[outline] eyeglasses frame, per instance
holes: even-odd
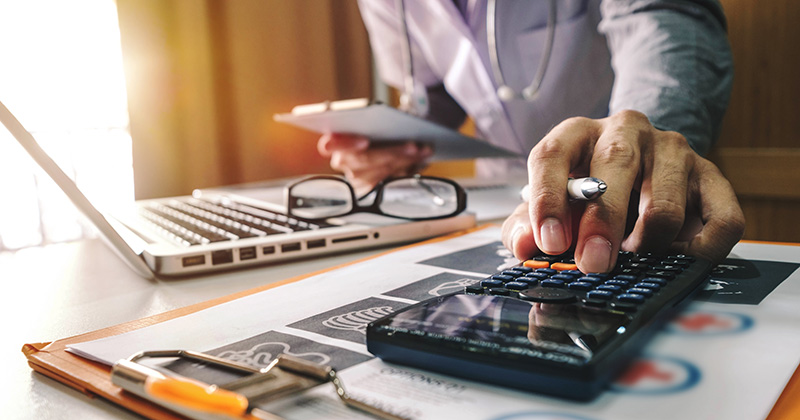
[[[390,217],[418,221],[442,219],[452,217],[465,211],[467,203],[467,194],[463,187],[453,180],[439,177],[415,174],[410,176],[390,177],[379,182],[370,191],[358,198],[353,187],[346,178],[335,175],[312,175],[291,183],[285,187],[285,200],[287,208],[287,213],[293,217],[299,217],[308,220],[318,220],[336,217],[342,217],[357,213],[370,213]],[[451,213],[444,215],[425,217],[405,217],[387,214],[380,210],[380,205],[382,204],[384,187],[388,184],[403,179],[431,180],[445,183],[454,187],[456,194],[456,209]],[[341,214],[336,214],[318,218],[311,218],[297,215],[293,213],[294,208],[291,191],[298,185],[309,181],[323,179],[332,180],[342,182],[347,186],[350,193],[352,206],[350,210]],[[375,197],[370,205],[362,206],[359,202],[375,192]]]

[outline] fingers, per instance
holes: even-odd
[[[607,272],[614,267],[619,250],[662,253],[677,251],[716,261],[723,259],[743,234],[744,218],[731,186],[715,166],[692,151],[684,137],[676,133],[656,130],[642,113],[624,111],[602,120],[575,118],[567,120],[552,130],[531,152],[528,163],[529,171],[528,224],[524,221],[523,209],[518,208],[503,226],[503,243],[520,259],[529,258],[540,250],[549,254],[559,254],[568,250],[574,240],[576,264],[582,272]],[[592,176],[604,180],[608,187],[604,195],[581,206],[569,202],[565,190],[568,176]],[[579,224],[570,223],[579,217]]]
[[[423,168],[426,160],[432,155],[433,151],[430,146],[409,142],[400,144],[394,143],[390,145],[376,144],[372,143],[365,137],[334,134],[326,134],[320,138],[317,146],[320,154],[325,157],[329,157],[331,168],[342,173],[346,176],[358,193],[367,192],[379,182],[389,177],[410,175],[417,172]]]
[[[528,212],[528,203],[521,203],[515,210],[504,222],[502,226],[502,240],[505,247],[513,253],[514,257],[520,260],[525,260],[539,253],[534,237]]]
[[[652,252],[660,254],[667,252],[685,225],[686,217],[689,175],[692,169],[694,153],[689,147],[685,138],[678,133],[670,132],[656,132],[653,141],[646,147],[643,167],[643,179],[640,193],[638,217],[634,228],[623,243],[623,249]]]
[[[594,121],[583,118],[572,118],[554,128],[531,152],[528,162],[530,194],[528,198],[529,208],[529,220],[538,249],[549,254],[559,254],[568,250],[572,241],[572,230],[568,199],[566,192],[567,179],[574,168],[578,167],[585,158],[585,151],[591,149],[599,131],[599,125]]]
[[[702,224],[702,229],[686,242],[675,242],[674,247],[677,251],[707,259],[713,262],[721,262],[730,252],[732,248],[743,236],[745,227],[745,219],[732,187],[720,172],[717,167],[710,162],[698,156],[698,160],[690,177],[692,185],[690,189],[689,199],[697,205],[697,215]]]
[[[353,152],[357,152],[365,150],[369,147],[370,142],[366,137],[360,136],[354,136],[331,133],[326,133],[318,140],[317,148],[320,155],[324,157],[331,157],[334,152],[343,152],[348,151]]]
[[[583,272],[607,272],[614,266],[625,232],[625,227],[631,193],[637,180],[641,167],[642,153],[641,144],[648,139],[650,124],[642,114],[630,112],[622,114],[603,120],[603,131],[596,143],[591,157],[590,174],[605,181],[608,186],[607,190],[599,199],[587,202],[580,224],[575,253],[576,263]]]
[[[671,252],[690,254],[716,262],[723,260],[743,235],[745,223],[743,214],[730,184],[713,164],[699,156],[690,149],[684,137],[676,133],[658,132],[658,137],[651,144],[652,151],[645,160],[644,179],[642,183],[638,216],[635,227],[623,243],[624,249],[640,252],[647,251],[661,254]]]

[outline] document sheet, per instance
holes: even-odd
[[[559,419],[566,420],[617,419],[762,419],[769,412],[800,361],[800,254],[797,247],[743,243],[736,246],[729,259],[716,268],[708,288],[680,315],[663,329],[624,374],[593,402],[578,403],[475,382],[383,362],[366,352],[365,325],[371,320],[424,299],[453,291],[517,262],[499,241],[500,229],[492,227],[448,240],[408,248],[222,304],[199,312],[128,333],[71,346],[71,352],[109,364],[142,350],[191,349],[262,367],[283,352],[337,368],[350,394],[394,413],[416,419]],[[291,398],[262,407],[288,419],[349,419],[370,418],[343,406],[328,383]],[[172,370],[210,382],[228,381],[224,374],[191,364],[172,363]]]

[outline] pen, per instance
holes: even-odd
[[[569,178],[567,184],[567,191],[570,199],[577,200],[592,200],[597,198],[605,192],[607,188],[607,184],[598,178],[590,177],[578,178],[577,179]],[[520,192],[521,197],[524,201],[528,201],[530,188],[530,185],[525,185]]]

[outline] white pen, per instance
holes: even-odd
[[[597,198],[605,192],[607,188],[607,184],[598,178],[590,177],[578,178],[577,179],[569,178],[567,184],[567,192],[570,198],[574,200],[592,200]],[[530,193],[530,185],[525,185],[520,192],[521,197],[524,201],[528,201]]]

